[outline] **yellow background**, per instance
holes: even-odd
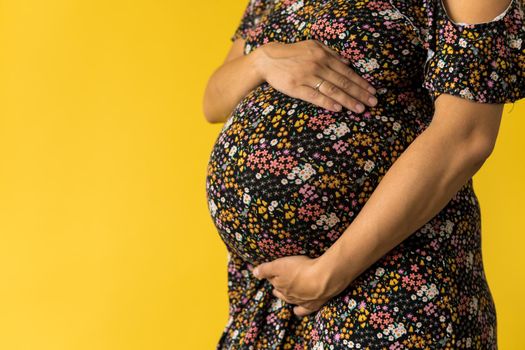
[[[205,194],[205,170],[208,156],[222,124],[207,124],[201,110],[202,95],[209,76],[222,62],[246,1],[138,1],[6,0],[0,3],[0,350],[213,349],[226,322],[228,309],[226,290],[226,251],[208,215]],[[498,334],[501,349],[523,349],[525,268],[524,236],[525,188],[525,107],[523,101],[506,107],[496,150],[474,179],[483,214],[483,245],[486,271],[498,312]]]

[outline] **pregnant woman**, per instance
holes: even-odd
[[[480,209],[471,178],[493,151],[504,105],[525,97],[525,26],[523,0],[251,0],[233,37],[233,46],[223,65],[210,77],[203,104],[208,122],[225,122],[212,150],[207,168],[206,187],[209,212],[228,253],[229,318],[216,349],[497,349],[496,310],[485,275],[482,258]]]

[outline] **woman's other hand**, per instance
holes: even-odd
[[[259,47],[253,52],[257,56],[254,60],[256,68],[261,76],[275,89],[293,97],[298,98],[336,112],[341,110],[341,105],[357,113],[361,113],[365,109],[363,104],[374,106],[377,102],[374,96],[375,90],[369,82],[357,74],[353,69],[348,66],[349,61],[330,48],[316,40],[306,40],[295,43],[270,42]],[[318,90],[313,88],[324,79]]]
[[[272,294],[285,302],[296,305],[293,310],[296,315],[301,317],[317,311],[329,300],[334,296],[340,293],[349,284],[348,280],[339,276],[331,274],[319,264],[320,258],[311,258],[305,255],[295,255],[276,259],[272,261],[259,264],[253,269],[249,268],[257,279],[266,278],[273,286]]]

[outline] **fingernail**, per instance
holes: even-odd
[[[364,111],[365,108],[363,104],[359,103],[358,104],[357,103],[355,107],[357,111],[358,113],[359,111],[359,113]]]
[[[368,87],[368,91],[373,94],[375,94],[377,92],[375,88],[371,87]]]
[[[370,104],[374,106],[377,102],[377,98],[376,98],[372,96],[372,98],[371,96],[368,100]]]
[[[337,110],[335,111],[341,111],[342,107],[342,105],[335,103],[337,104],[332,105],[335,107],[333,108]]]
[[[256,277],[258,277],[258,272],[257,268],[256,268],[252,270],[253,275]]]

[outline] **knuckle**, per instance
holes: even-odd
[[[350,88],[351,88],[352,84],[350,80],[345,77],[340,77],[339,79],[339,83],[342,88],[346,90]]]
[[[316,47],[320,47],[320,45],[319,41],[318,41],[314,39],[310,39],[306,41],[311,45],[309,46]]]
[[[315,50],[314,55],[315,59],[318,60],[323,60],[327,57],[328,53],[322,48],[319,47],[319,48]]]
[[[350,77],[354,77],[356,74],[354,70],[352,68],[348,67],[346,69],[345,67],[345,72],[346,76]]]
[[[289,87],[293,87],[297,85],[297,79],[293,76],[289,76],[289,77],[285,79],[285,84]]]
[[[318,99],[320,95],[320,92],[314,89],[311,89],[308,94],[309,98],[314,101]]]
[[[317,72],[321,70],[321,64],[319,62],[315,61],[311,63],[313,64],[308,65],[307,68],[308,73],[313,73]]]
[[[335,94],[339,92],[339,88],[336,85],[332,84],[328,84],[328,90],[327,88],[328,93],[333,94]]]

